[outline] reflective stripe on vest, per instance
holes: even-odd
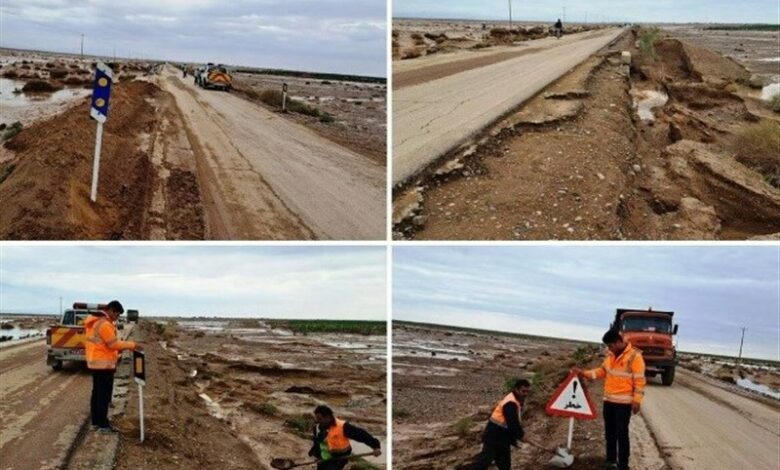
[[[489,421],[493,423],[506,429],[509,429],[504,415],[503,408],[507,403],[512,402],[517,405],[518,413],[518,420],[520,419],[520,415],[521,405],[512,392],[511,392],[503,398],[496,406],[493,411],[490,417]]]
[[[623,404],[633,404],[633,397],[636,392],[634,382],[634,378],[644,377],[644,374],[634,374],[632,371],[634,361],[640,352],[632,346],[631,352],[624,366],[620,367],[609,367],[603,366],[606,373],[604,400],[614,403]],[[607,390],[612,389],[607,382],[612,381],[621,381],[626,380],[630,381],[631,389],[623,393],[608,392]],[[613,355],[614,359],[607,362],[611,365],[618,365],[618,358]]]
[[[110,344],[104,343],[100,335],[100,330],[106,322],[110,322],[106,317],[96,320],[92,327],[85,330],[85,354],[88,368],[95,370],[115,370],[119,353],[109,348]],[[110,343],[113,344],[116,340],[116,330],[114,330],[115,339]]]
[[[335,419],[335,424],[328,429],[326,440],[330,453],[342,453],[350,451],[351,447],[349,439],[344,435],[344,425],[347,423],[343,420]]]

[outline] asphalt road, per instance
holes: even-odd
[[[197,138],[201,162],[200,180],[206,191],[206,209],[216,238],[247,239],[338,239],[342,240],[381,239],[385,237],[385,189],[386,169],[367,158],[322,137],[307,128],[233,94],[195,87],[190,77],[183,81],[176,70],[168,66],[163,73],[161,83],[164,89],[172,93],[190,131],[191,138]]]
[[[464,71],[452,74],[451,70],[459,62],[431,63],[431,67],[419,67],[416,73],[431,76],[432,80],[393,90],[393,185],[401,183],[424,169],[439,157],[458,147],[506,113],[516,107],[618,37],[623,29],[610,29],[568,36],[558,41],[542,40],[538,43],[531,41],[525,44],[528,51],[514,55],[498,56],[501,60],[495,61],[496,55],[491,53],[493,59],[486,60],[484,66],[474,60],[478,55],[464,56],[460,63]],[[406,67],[403,72],[404,83],[418,83],[420,79],[414,76],[415,71]]]
[[[774,407],[730,391],[709,381],[700,379],[696,374],[678,368],[675,382],[670,388],[652,384],[647,387],[642,413],[672,468],[685,470],[726,469],[776,470],[778,466],[778,455],[780,451],[780,407]]]

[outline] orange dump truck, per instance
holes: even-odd
[[[61,370],[64,361],[72,361],[85,362],[85,330],[84,323],[88,315],[106,308],[106,304],[90,304],[83,302],[75,302],[72,309],[65,310],[59,324],[48,328],[46,332],[47,352],[47,364],[55,370]]]
[[[678,326],[671,321],[675,312],[667,311],[656,311],[650,308],[646,310],[630,309],[618,309],[612,326],[617,328],[622,334],[624,338],[634,346],[641,350],[646,366],[646,376],[651,377],[661,374],[663,385],[672,385],[674,379],[676,366],[678,362],[673,337],[677,334]]]

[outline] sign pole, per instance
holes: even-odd
[[[138,385],[139,397],[139,409],[140,431],[140,442],[143,443],[144,441],[144,409],[143,390],[144,386],[140,384]]]
[[[574,421],[574,417],[570,417],[569,420],[568,436],[567,441],[567,448],[570,452],[571,451],[572,445],[573,431]]]
[[[288,88],[286,83],[284,83],[282,89],[283,94],[282,97],[282,112],[286,112],[287,91]]]
[[[91,201],[94,202],[96,201],[99,173],[100,158],[101,152],[103,128],[103,123],[98,121],[97,126],[95,148],[92,179],[91,192]]]

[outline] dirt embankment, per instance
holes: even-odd
[[[745,83],[750,75],[739,64],[716,53],[671,39],[642,37],[645,33],[634,32],[590,59],[487,132],[475,145],[441,167],[430,179],[396,197],[395,238],[458,239],[742,239],[780,233],[780,193],[776,182],[780,164],[780,132],[778,117],[757,101]],[[631,67],[625,64],[621,51],[631,52]]]
[[[305,459],[310,446],[311,412],[319,404],[329,404],[339,416],[366,429],[383,442],[385,430],[385,360],[376,356],[385,336],[362,340],[365,350],[360,348],[361,342],[353,335],[329,335],[295,336],[286,331],[279,331],[258,322],[249,320],[239,322],[145,323],[143,340],[147,346],[148,376],[145,397],[147,435],[144,444],[138,443],[138,414],[136,402],[131,400],[125,415],[118,423],[123,435],[116,468],[120,470],[152,467],[160,469],[191,468],[270,469],[270,460],[275,457]],[[383,469],[384,456],[352,468]],[[338,346],[340,340],[348,343],[349,347]],[[356,445],[356,452],[365,450]]]
[[[112,94],[110,116],[105,125],[104,130],[97,204],[89,200],[95,136],[95,122],[89,116],[89,101],[85,99],[77,105],[50,119],[32,125],[4,144],[12,157],[4,161],[0,172],[3,176],[0,186],[0,239],[136,239],[149,237],[149,207],[159,172],[165,170],[163,162],[153,162],[151,156],[160,124],[160,116],[167,116],[172,111],[157,108],[165,97],[157,86],[149,82],[132,81],[116,84]],[[173,228],[168,238],[201,238],[204,231],[199,198],[192,176],[175,170],[167,181],[172,204],[180,211],[169,215]]]
[[[528,438],[548,446],[565,445],[569,420],[547,416],[543,408],[556,387],[573,366],[585,367],[598,364],[600,356],[598,347],[579,343],[528,337],[396,324],[394,328],[394,410],[394,468],[406,470],[450,470],[466,464],[481,449],[481,434],[493,406],[505,394],[506,384],[516,378],[528,378],[534,386],[523,411],[522,422]],[[598,420],[575,422],[573,453],[577,456],[572,469],[602,469],[604,457],[603,423]],[[661,470],[667,468],[642,418],[637,416],[631,423],[633,468]],[[551,455],[525,444],[522,449],[513,450],[513,466],[519,468],[546,468]],[[588,387],[600,413],[602,397],[601,383],[594,383]]]

